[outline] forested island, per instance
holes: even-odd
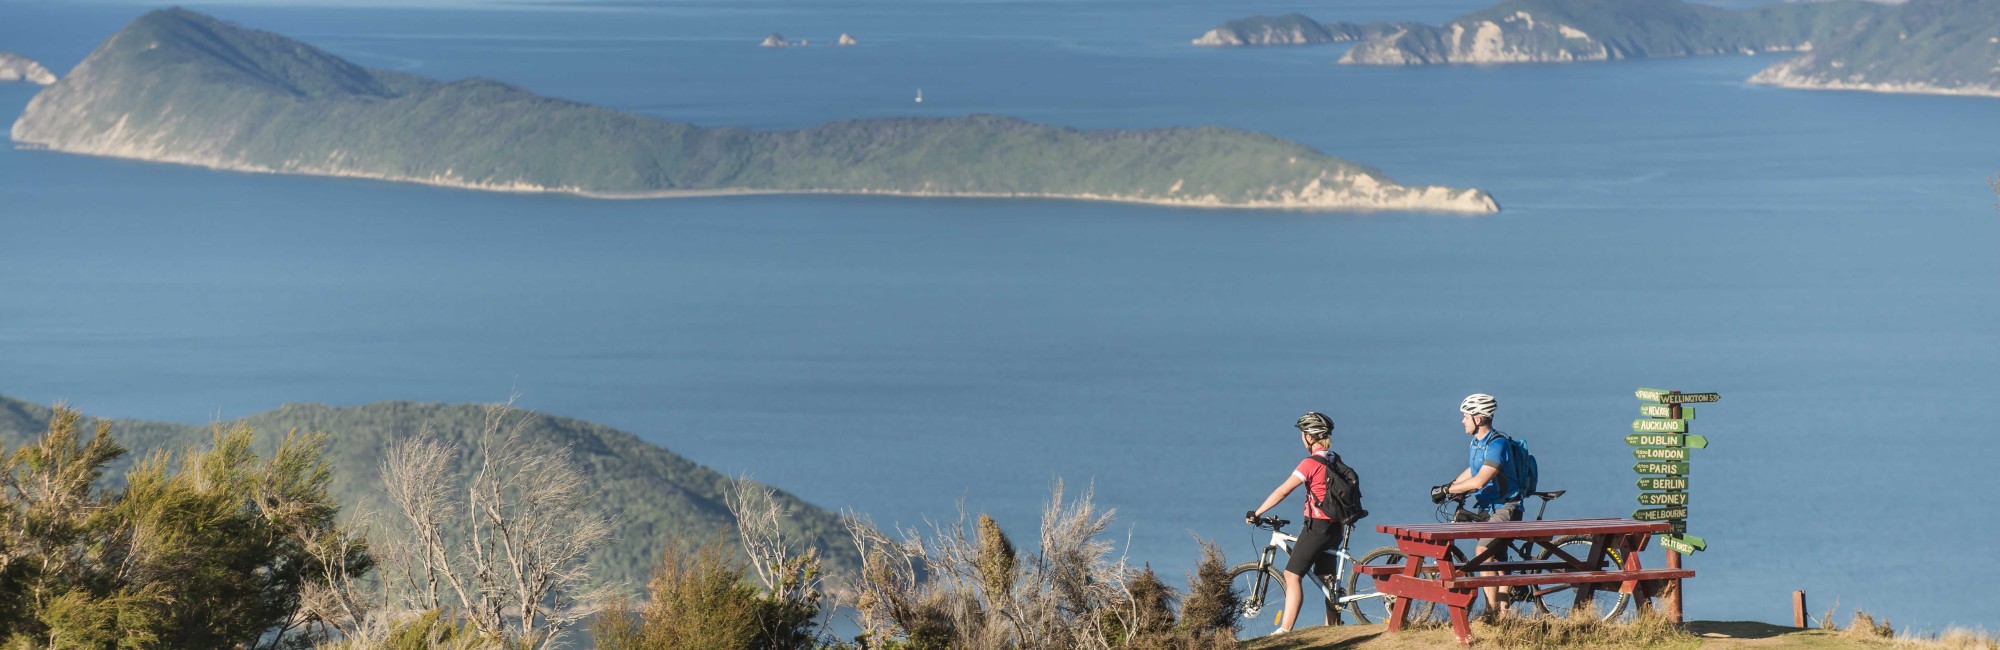
[[[488,78],[443,82],[397,72],[364,68],[283,36],[241,27],[182,8],[146,13],[106,41],[68,76],[35,96],[11,131],[15,142],[53,150],[248,171],[359,177],[477,189],[636,198],[739,193],[819,193],[1088,199],[1189,206],[1334,210],[1399,210],[1493,213],[1499,206],[1481,189],[1399,185],[1377,169],[1323,154],[1305,145],[1257,133],[1218,127],[1083,131],[994,116],[852,120],[795,131],[703,128],[538,95]]]
[[[37,61],[21,55],[10,52],[0,51],[0,83],[11,82],[25,82],[45,85],[54,84],[58,80],[53,73]]]
[[[1877,92],[2000,96],[2000,3],[1984,0],[1913,0],[1865,21],[1857,30],[1820,44],[1810,52],[1763,70],[1751,82],[1794,88],[1873,91]]]
[[[1738,10],[1672,0],[1506,0],[1490,8],[1464,15],[1443,26],[1402,23],[1351,24],[1286,21],[1273,24],[1284,37],[1238,38],[1246,45],[1357,41],[1338,62],[1345,64],[1392,65],[1464,64],[1591,61],[1641,58],[1801,51],[1841,33],[1883,10],[1881,5],[1854,0],[1802,3],[1779,3]],[[1211,32],[1221,42],[1233,34],[1259,34],[1260,19],[1231,22]],[[1309,38],[1291,38],[1289,32],[1304,34]],[[1313,36],[1315,24],[1326,36]]]

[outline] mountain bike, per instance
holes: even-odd
[[[1233,592],[1238,594],[1242,618],[1257,619],[1268,604],[1272,585],[1278,584],[1280,619],[1282,615],[1283,568],[1275,562],[1278,551],[1282,549],[1289,558],[1298,538],[1281,530],[1291,521],[1283,519],[1258,517],[1253,519],[1253,527],[1273,531],[1269,541],[1263,548],[1257,561],[1243,563],[1231,568],[1228,575]],[[1378,599],[1388,599],[1394,596],[1377,593],[1371,588],[1367,593],[1354,592],[1352,579],[1341,580],[1355,559],[1347,553],[1352,527],[1344,527],[1340,545],[1321,552],[1319,567],[1331,560],[1336,568],[1329,574],[1307,576],[1322,591],[1328,626],[1343,624],[1339,611],[1343,606],[1353,612],[1358,620],[1365,623],[1360,610],[1360,603]]]
[[[1515,603],[1532,602],[1540,614],[1568,617],[1578,606],[1575,585],[1508,586],[1508,599]],[[1631,595],[1617,592],[1595,591],[1590,599],[1580,606],[1594,610],[1593,617],[1605,621],[1616,620],[1627,607]],[[1468,495],[1455,495],[1440,503],[1437,510],[1439,523],[1483,520],[1463,506]],[[1359,566],[1402,565],[1407,558],[1396,546],[1385,546],[1371,550],[1358,561]],[[1571,535],[1552,539],[1554,546],[1575,557],[1583,557],[1590,551],[1593,541],[1589,536]],[[1526,540],[1509,540],[1508,549],[1515,557],[1543,561],[1555,556],[1550,549],[1540,548]],[[1380,605],[1379,611],[1372,606],[1365,610],[1357,604],[1351,608],[1358,621],[1367,623],[1371,614],[1387,621],[1394,604],[1393,595],[1372,601]],[[1354,571],[1347,576],[1346,593],[1376,592],[1375,577]],[[1413,620],[1423,620],[1444,614],[1433,602],[1412,601],[1411,616]],[[1542,521],[1549,502],[1565,494],[1565,490],[1530,494],[1541,501],[1535,521]],[[1616,549],[1607,549],[1607,559],[1612,566],[1623,566],[1624,554]],[[1460,548],[1453,547],[1450,552],[1455,563],[1467,560]]]

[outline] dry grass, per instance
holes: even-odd
[[[1901,648],[1916,648],[1946,650],[2000,650],[2000,639],[1985,631],[1962,628],[1951,628],[1936,636],[1916,635],[1907,634],[1895,640],[1895,646]]]

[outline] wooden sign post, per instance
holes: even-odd
[[[1694,409],[1683,404],[1719,402],[1718,393],[1690,393],[1641,387],[1634,394],[1642,402],[1639,411],[1644,418],[1632,422],[1632,434],[1625,436],[1627,444],[1634,447],[1635,472],[1641,475],[1637,485],[1642,490],[1637,500],[1641,506],[1654,506],[1633,511],[1632,518],[1644,521],[1666,521],[1670,527],[1669,534],[1660,537],[1660,544],[1665,550],[1668,568],[1681,568],[1682,556],[1706,549],[1705,539],[1685,534],[1689,500],[1687,489],[1691,450],[1707,448],[1708,441],[1706,437],[1688,434],[1690,421],[1695,419]],[[1678,623],[1683,620],[1681,580],[1674,580],[1665,594],[1668,619]]]

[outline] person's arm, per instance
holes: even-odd
[[[1260,516],[1267,511],[1273,508],[1285,499],[1290,493],[1304,482],[1303,478],[1294,473],[1272,492],[1267,498],[1254,512],[1254,516]]]
[[[1466,473],[1471,473],[1471,477],[1454,483],[1448,490],[1453,493],[1473,492],[1482,489],[1497,476],[1500,470],[1509,460],[1507,444],[1492,444],[1493,440],[1489,437],[1488,444],[1483,452],[1484,456],[1479,471],[1473,474],[1469,467]]]
[[[1497,475],[1500,467],[1492,461],[1488,461],[1477,474],[1472,474],[1469,469],[1461,473],[1461,478],[1455,481],[1448,487],[1446,491],[1456,494],[1476,491],[1482,488]]]

